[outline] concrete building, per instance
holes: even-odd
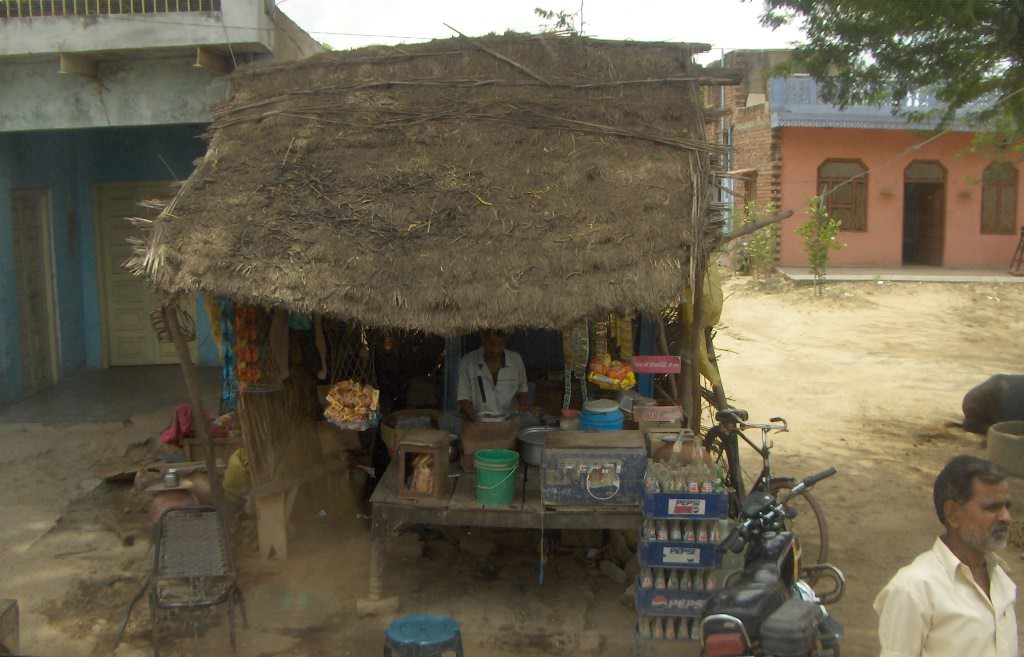
[[[303,58],[323,48],[276,8],[272,0],[7,0],[0,4],[0,282],[0,406],[29,395],[80,369],[177,362],[172,346],[157,340],[149,315],[158,300],[145,283],[128,275],[120,266],[128,256],[133,227],[125,218],[155,213],[139,204],[144,199],[168,199],[191,172],[194,160],[205,153],[204,128],[211,121],[210,106],[224,99],[230,87],[226,74],[239,67]],[[193,355],[203,364],[216,364],[217,356],[200,299],[187,299],[181,305],[198,326]]]
[[[887,267],[918,264],[955,268],[1007,269],[1016,248],[1024,218],[1021,196],[1021,162],[1009,152],[1003,155],[970,149],[975,133],[960,125],[937,133],[934,123],[911,124],[887,107],[852,106],[842,109],[820,100],[817,81],[805,74],[771,78],[771,69],[789,58],[789,51],[734,51],[725,56],[725,67],[746,70],[744,83],[709,96],[709,105],[723,104],[733,112],[722,124],[722,138],[732,142],[737,210],[755,199],[761,209],[770,204],[796,213],[782,224],[778,255],[780,266],[805,266],[807,262],[796,227],[807,221],[807,199],[824,191],[830,216],[840,219],[843,227],[838,238],[847,246],[829,254],[829,265]],[[940,107],[933,95],[919,94],[906,102],[916,110]]]

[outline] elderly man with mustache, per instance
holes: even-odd
[[[874,607],[880,618],[879,631],[882,657],[1017,657],[1017,627],[1015,612],[1016,587],[1005,571],[1005,562],[994,552],[1006,548],[1011,521],[1008,483],[1002,470],[992,462],[972,456],[962,455],[953,458],[938,475],[934,485],[933,496],[936,512],[946,532],[935,541],[933,547],[897,573],[876,598]]]

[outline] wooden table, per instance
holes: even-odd
[[[403,524],[413,524],[507,528],[560,529],[636,529],[643,522],[639,506],[605,506],[599,505],[544,507],[541,498],[541,471],[533,465],[517,471],[516,495],[512,504],[505,506],[485,506],[476,501],[476,473],[463,473],[456,464],[450,464],[453,471],[451,493],[442,499],[406,498],[399,496],[398,462],[392,461],[371,496],[372,512],[372,533],[369,590],[369,600],[377,601],[382,599],[386,540],[388,532]]]

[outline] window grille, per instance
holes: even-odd
[[[0,19],[71,16],[124,15],[143,15],[188,12],[221,12],[221,0],[0,0]]]
[[[858,161],[848,161],[830,160],[819,166],[817,189],[823,195],[828,216],[840,221],[842,231],[867,231],[867,168]]]

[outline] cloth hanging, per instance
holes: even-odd
[[[220,403],[222,412],[226,413],[234,411],[237,405],[238,391],[238,381],[235,354],[235,306],[228,297],[221,297],[220,302],[219,323],[222,370]]]

